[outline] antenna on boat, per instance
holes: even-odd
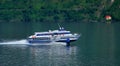
[[[61,30],[61,26],[57,23],[59,27],[60,31]]]
[[[59,27],[59,30],[62,31],[65,29],[62,27],[57,23]]]

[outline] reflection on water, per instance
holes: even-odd
[[[23,46],[21,45],[16,46],[18,45],[13,46],[15,45],[10,46],[12,45],[4,45],[0,46],[0,48],[3,50],[0,50],[1,54],[0,55],[0,66],[66,66],[75,65],[76,63],[77,58],[76,57],[77,52],[77,48],[76,46],[66,47],[65,45],[55,44],[57,45],[53,44],[55,45],[40,45],[36,46],[28,45],[30,46],[26,45]]]
[[[84,49],[80,47],[74,46],[67,47],[64,45],[58,44],[54,45],[56,44],[52,45],[36,45],[38,46],[34,45],[33,46],[31,45],[11,45],[13,46],[9,45],[1,45],[0,48],[1,49],[0,52],[1,52],[0,55],[0,66],[119,66],[117,62],[116,63],[115,59],[116,61],[115,54],[114,55],[112,51],[111,53],[104,51],[98,51],[94,52],[96,51],[90,51],[93,49],[91,48],[90,47],[88,51],[87,48],[88,50],[87,46],[88,47],[87,45]],[[109,51],[111,51],[110,49]]]
[[[29,47],[32,59],[31,58],[32,63],[36,63],[35,64],[34,66],[41,66],[39,65],[43,66],[41,65],[48,66],[65,66],[63,65],[69,66],[72,64],[70,63],[75,61],[72,61],[76,59],[74,58],[76,54],[77,47],[76,46],[70,47],[69,48],[63,45],[52,45],[50,46],[45,46],[33,47]]]

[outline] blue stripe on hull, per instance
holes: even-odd
[[[34,40],[32,41],[28,40],[29,43],[50,43],[52,41],[46,41],[38,40]]]
[[[28,42],[31,43],[49,43],[53,41],[49,40],[32,40],[28,39]],[[59,40],[55,42],[72,42],[77,40],[70,40],[64,39],[66,40]]]
[[[55,41],[58,42],[68,42],[65,40],[58,40],[60,41]],[[70,40],[70,42],[77,41],[75,40]]]
[[[47,40],[28,40],[29,43],[49,43],[53,41]],[[55,41],[58,42],[68,42],[65,40],[58,40],[60,41]],[[70,42],[77,41],[75,40],[70,40]]]

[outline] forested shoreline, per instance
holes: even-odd
[[[86,22],[104,22],[105,20],[105,16],[108,15],[112,16],[112,19],[118,21],[120,20],[120,0],[0,0],[0,22],[79,22],[83,21]]]

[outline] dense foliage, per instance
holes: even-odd
[[[52,22],[56,22],[56,21],[61,22],[65,21],[68,22],[77,21],[75,22],[84,21],[93,21],[91,22],[104,21],[105,19],[105,15],[111,15],[114,21],[115,20],[120,20],[120,0],[0,0],[0,22],[8,21],[9,22],[45,22],[47,21]]]

